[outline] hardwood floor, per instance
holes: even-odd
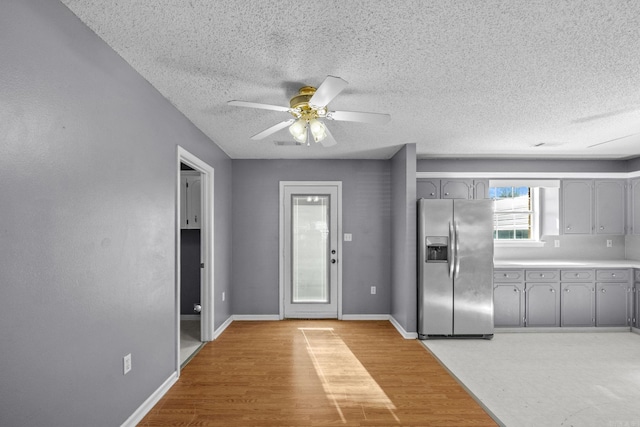
[[[180,379],[138,426],[329,426],[496,426],[495,422],[487,414],[445,370],[418,341],[403,339],[388,321],[287,320],[278,322],[233,322],[217,340],[207,344],[181,372]]]

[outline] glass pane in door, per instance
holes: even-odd
[[[291,244],[292,278],[292,303],[328,303],[330,299],[329,286],[330,282],[329,271],[329,220],[330,216],[329,203],[330,195],[292,195],[291,214],[292,240]]]

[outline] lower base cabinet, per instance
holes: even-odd
[[[495,269],[494,274],[494,326],[499,327],[618,327],[632,326],[640,327],[640,270],[635,271],[635,281],[629,269],[603,269],[595,270],[560,270],[561,281],[551,281],[547,276],[554,271],[530,270],[505,270]],[[529,282],[528,279],[535,279],[541,282]]]
[[[522,283],[496,283],[494,287],[494,325],[497,327],[524,327],[524,287]]]
[[[630,299],[630,289],[628,283],[596,283],[596,326],[605,326],[609,327],[616,326],[626,326],[630,325],[629,307]]]
[[[561,326],[568,327],[590,327],[595,326],[595,291],[593,283],[561,283]]]
[[[560,326],[560,308],[559,285],[556,283],[535,283],[533,284],[527,283],[525,287],[526,293],[525,299],[526,307],[526,326],[531,327],[553,327]]]

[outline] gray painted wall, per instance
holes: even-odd
[[[0,426],[117,426],[126,420],[175,370],[175,307],[176,147],[178,143],[215,168],[216,294],[228,288],[230,282],[231,160],[58,1],[43,0],[5,0],[0,17],[0,248]],[[216,298],[216,325],[220,324],[230,315],[229,305]],[[123,355],[131,352],[133,369],[127,376],[122,375]]]
[[[343,242],[343,253],[341,259],[343,270],[343,314],[389,314],[391,301],[390,172],[389,161],[361,160],[234,160],[233,165],[233,314],[277,315],[279,311],[279,260],[278,256],[279,238],[279,181],[342,181],[343,201],[343,232],[353,234],[353,242]],[[377,286],[377,295],[370,295],[370,286]]]
[[[392,267],[392,304],[391,313],[395,320],[408,332],[417,332],[417,274],[416,267],[417,251],[416,174],[416,144],[408,144],[398,151],[391,160],[392,204],[392,253],[391,257]]]

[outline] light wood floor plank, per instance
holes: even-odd
[[[489,416],[445,370],[418,341],[403,339],[388,321],[287,320],[278,322],[233,322],[216,341],[207,344],[181,372],[179,380],[138,425],[143,427],[162,426],[370,426],[493,426],[497,425]]]

